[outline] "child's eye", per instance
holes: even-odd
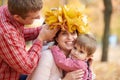
[[[76,50],[76,47],[73,48]]]
[[[84,53],[81,49],[80,53]]]

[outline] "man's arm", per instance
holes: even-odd
[[[32,28],[25,28],[24,31],[24,37],[26,41],[28,41],[36,39],[39,34],[39,33],[41,29],[41,25],[40,27]]]
[[[1,34],[0,37],[0,57],[10,66],[17,71],[21,73],[28,74],[32,73],[32,72],[37,65],[38,62],[40,57],[40,51],[42,47],[42,42],[40,40],[36,40],[33,44],[29,51],[28,52],[25,48],[25,43],[24,38],[17,33],[18,32],[13,31],[9,31],[8,33]]]

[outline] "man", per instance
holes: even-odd
[[[20,74],[31,74],[32,72],[36,67],[38,63],[40,56],[40,49],[41,51],[43,41],[47,41],[51,40],[54,36],[57,30],[52,30],[46,29],[49,27],[47,26],[43,26],[42,29],[39,27],[38,28],[24,29],[24,25],[33,23],[34,19],[38,19],[40,18],[39,14],[43,4],[41,0],[8,0],[8,4],[9,5],[0,7],[0,80],[18,80],[20,76]],[[33,40],[36,39],[33,43],[32,47],[27,51],[26,52],[25,45],[25,41],[32,40]]]

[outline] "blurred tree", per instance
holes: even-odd
[[[0,0],[0,6],[3,5],[3,0]]]
[[[50,0],[43,0],[43,5],[44,3],[43,7],[52,8],[58,7],[59,5],[59,0],[54,0],[56,1]],[[52,1],[52,2],[51,3],[51,1]]]
[[[7,3],[7,0],[0,0],[0,6],[1,6]]]
[[[105,9],[104,12],[104,25],[105,23],[104,29],[103,40],[102,53],[102,57],[101,61],[104,62],[102,61],[107,61],[108,57],[108,52],[109,44],[109,40],[108,40],[110,33],[110,23],[112,11],[112,5],[111,0],[103,0],[104,2]]]
[[[68,2],[68,0],[60,0],[60,4],[63,5],[67,4]]]

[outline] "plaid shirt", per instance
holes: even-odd
[[[35,41],[30,49],[31,50],[26,51],[25,46],[25,40],[30,40],[34,39],[38,36],[40,29],[40,27],[38,28],[24,29],[24,25],[21,24],[14,20],[10,14],[7,8],[7,6],[3,6],[1,7],[0,8],[0,80],[18,80],[21,73],[24,74],[29,74],[33,71],[37,64],[40,56],[39,53],[42,47],[42,42],[38,40]]]

